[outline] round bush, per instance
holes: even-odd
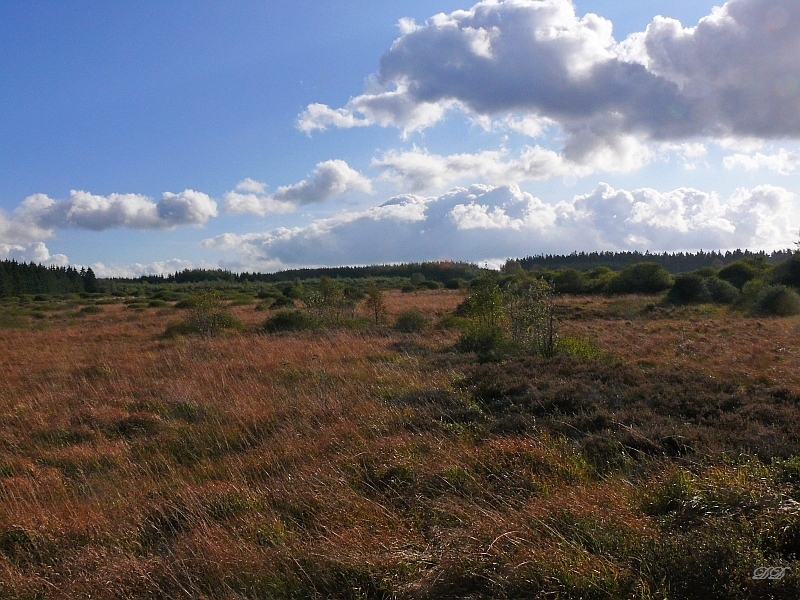
[[[702,277],[693,273],[676,276],[674,284],[667,296],[667,301],[674,304],[681,305],[685,305],[693,303],[705,302],[710,299],[710,294],[705,281]]]
[[[502,329],[496,326],[475,326],[462,333],[456,345],[456,349],[462,352],[474,352],[482,359],[487,359],[492,357],[503,345],[505,341],[505,335]]]
[[[588,286],[583,274],[579,271],[575,269],[567,269],[558,273],[554,280],[555,291],[558,293],[575,294],[579,294],[585,292]]]
[[[669,289],[672,284],[671,278],[668,271],[656,263],[638,263],[625,268],[610,281],[607,289],[608,293],[637,293],[646,294],[657,293]]]
[[[417,285],[417,288],[421,290],[423,289],[434,290],[441,289],[442,285],[439,282],[431,280],[424,280]]]
[[[311,315],[305,312],[298,310],[280,310],[268,318],[263,325],[264,330],[270,333],[285,331],[299,331],[315,329],[319,327],[318,321]]]
[[[427,324],[427,319],[419,310],[411,309],[402,312],[398,315],[394,323],[394,329],[406,333],[414,333],[423,331]]]
[[[774,283],[790,286],[800,287],[800,253],[794,253],[789,259],[775,267],[773,271],[772,279]]]
[[[783,317],[796,315],[800,314],[800,296],[793,290],[784,286],[769,286],[759,295],[756,305],[759,312],[764,315],[779,316]]]
[[[741,295],[738,289],[730,283],[717,277],[709,277],[705,282],[712,300],[714,302],[721,304],[732,304],[739,300]]]
[[[746,261],[740,260],[731,263],[719,271],[718,276],[721,279],[729,282],[740,289],[749,281],[758,277],[758,271],[753,265]]]

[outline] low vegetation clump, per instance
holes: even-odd
[[[303,311],[297,310],[279,310],[273,314],[264,322],[263,327],[264,331],[270,333],[314,330],[320,328],[321,324],[318,319]]]
[[[768,286],[761,292],[756,300],[756,309],[759,313],[770,316],[788,317],[800,314],[800,297],[794,290],[782,285]]]
[[[403,311],[396,316],[393,327],[398,331],[405,333],[420,333],[427,327],[427,319],[423,313],[416,309],[409,309]]]
[[[244,327],[240,321],[230,314],[229,309],[221,294],[214,290],[206,290],[182,302],[189,310],[189,314],[183,321],[169,324],[165,332],[165,336],[170,337],[177,335],[199,335],[207,337],[212,337],[224,331],[231,330],[240,330]]]

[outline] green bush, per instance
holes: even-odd
[[[295,284],[284,287],[282,291],[283,295],[291,299],[300,299],[304,297],[305,291],[302,285]]]
[[[239,329],[243,326],[237,319],[228,313],[221,293],[214,290],[206,290],[193,297],[194,303],[186,321],[194,333],[206,336],[213,336],[220,331],[227,329]]]
[[[666,300],[670,303],[678,305],[686,305],[694,303],[707,302],[711,297],[705,280],[700,276],[693,273],[676,276],[674,284],[667,295]]]
[[[478,357],[482,361],[490,360],[496,357],[506,344],[506,338],[505,333],[502,328],[498,326],[475,324],[462,333],[456,345],[456,349],[461,352],[474,352]]]
[[[741,295],[738,289],[730,283],[715,276],[706,279],[706,286],[713,301],[720,304],[732,304],[738,301]]]
[[[800,287],[800,252],[794,254],[786,261],[774,267],[772,274],[772,283],[795,287]]]
[[[800,296],[793,290],[784,286],[778,285],[768,287],[759,295],[756,301],[756,309],[758,313],[771,316],[792,316],[800,314]]]
[[[576,269],[567,269],[558,273],[553,281],[556,292],[564,294],[578,294],[586,292],[589,286],[581,272]]]
[[[731,263],[719,271],[718,276],[721,279],[727,281],[736,287],[741,290],[745,284],[751,280],[756,279],[759,275],[759,271],[750,261],[743,259]]]
[[[466,286],[467,284],[466,280],[454,278],[455,279],[449,279],[445,284],[446,289],[455,290],[459,289]]]
[[[418,309],[410,309],[399,313],[393,325],[395,330],[405,333],[417,333],[423,331],[427,325],[427,320],[424,314],[422,314]]]
[[[280,310],[268,318],[263,324],[263,328],[266,332],[273,333],[285,331],[299,331],[319,329],[320,325],[319,320],[306,312],[299,310]]]
[[[606,291],[612,294],[625,294],[632,293],[651,294],[661,292],[670,288],[672,284],[669,272],[661,266],[655,263],[638,263],[624,268],[620,273],[613,277],[608,283]]]

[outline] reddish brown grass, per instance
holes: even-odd
[[[246,305],[231,309],[250,331],[207,339],[196,337],[160,338],[168,322],[179,317],[172,308],[134,312],[118,304],[73,323],[65,319],[45,329],[0,329],[0,596],[46,598],[493,597],[643,597],[661,590],[658,577],[644,574],[637,555],[656,551],[660,522],[641,512],[630,473],[599,475],[572,441],[538,428],[519,435],[489,434],[478,421],[455,418],[413,394],[442,392],[450,402],[477,410],[464,382],[474,369],[473,359],[449,352],[457,334],[433,330],[411,337],[385,329],[268,335],[255,331],[266,315]],[[800,390],[800,319],[755,320],[724,312],[640,315],[636,303],[594,298],[568,301],[583,316],[562,322],[562,333],[593,339],[604,352],[625,363],[684,364],[718,378],[738,378]],[[386,293],[390,316],[415,306],[435,321],[464,299],[461,292]],[[656,477],[661,467],[655,466],[640,476]]]

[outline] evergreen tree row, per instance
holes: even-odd
[[[99,291],[96,277],[91,268],[79,270],[73,267],[44,266],[33,263],[18,263],[13,260],[0,261],[0,297],[7,296],[20,296],[26,294],[63,294]]]
[[[189,269],[166,276],[144,276],[139,279],[150,283],[196,283],[209,281],[278,283],[299,280],[317,279],[321,277],[358,279],[382,277],[402,277],[409,278],[415,274],[422,274],[425,279],[442,283],[455,279],[470,280],[478,276],[481,270],[474,264],[454,262],[425,262],[393,265],[378,265],[358,267],[332,267],[295,269],[271,273],[236,273],[225,270],[215,270]]]
[[[747,258],[766,260],[769,264],[777,264],[785,261],[793,255],[794,250],[780,250],[769,253],[738,250],[722,252],[718,251],[705,252],[701,250],[697,252],[654,253],[634,251],[616,252],[577,252],[567,255],[544,254],[522,258],[508,263],[516,262],[525,270],[549,269],[554,270],[570,268],[585,271],[600,267],[606,267],[619,271],[630,265],[644,262],[655,263],[663,267],[672,273],[684,273],[707,267],[721,268],[735,261]]]

